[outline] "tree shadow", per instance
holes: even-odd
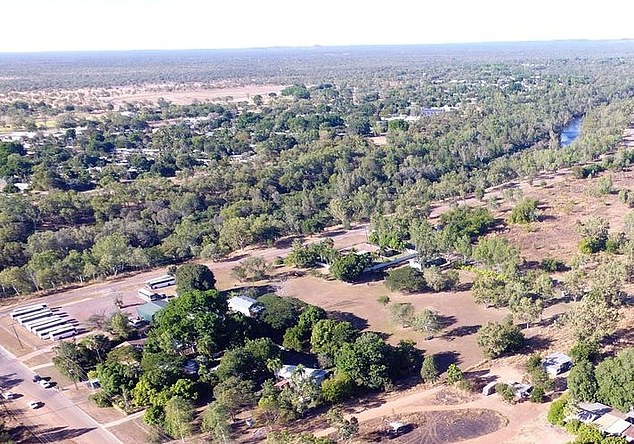
[[[554,342],[549,338],[543,336],[538,335],[527,338],[524,344],[523,350],[527,352],[532,352],[541,351],[547,349]]]
[[[338,230],[336,230],[328,232],[325,232],[321,233],[318,237],[330,238],[333,237],[339,236],[344,234],[348,232],[347,231],[342,229]]]
[[[448,331],[441,336],[448,340],[452,340],[458,338],[475,334],[480,329],[481,325],[469,325],[467,326],[461,326],[451,329],[453,330]]]
[[[249,257],[249,253],[244,253],[238,255],[227,257],[223,257],[217,260],[217,262],[223,263],[232,262],[236,262],[247,257]]]
[[[59,442],[76,438],[96,429],[97,428],[85,428],[71,429],[64,427],[54,427],[46,428],[43,426],[36,426],[28,430],[18,432],[25,438],[19,442],[38,444],[44,442]]]
[[[459,283],[454,287],[454,291],[460,292],[465,291],[469,291],[472,289],[473,285],[473,283],[471,282],[462,282],[464,283]]]
[[[455,316],[449,315],[438,315],[439,320],[441,329],[444,329],[449,327],[457,322],[457,320]]]
[[[299,236],[292,236],[281,239],[278,240],[273,243],[274,247],[280,249],[290,248],[295,241],[303,242],[305,239],[305,237],[301,235],[297,235]]]
[[[332,319],[338,321],[351,323],[355,328],[359,330],[363,330],[369,326],[367,320],[357,316],[352,313],[339,311],[328,311],[327,314],[329,319]]]
[[[441,373],[445,372],[452,363],[457,365],[462,362],[459,354],[455,351],[448,351],[434,354],[438,368]]]
[[[18,377],[15,377],[16,373],[12,373],[8,374],[0,375],[0,387],[1,387],[6,390],[10,389],[16,386],[25,380]]]
[[[277,289],[274,285],[268,284],[262,284],[260,285],[246,285],[239,287],[234,287],[220,292],[220,294],[226,297],[231,297],[234,293],[246,295],[255,299],[263,295],[271,293],[275,293]]]

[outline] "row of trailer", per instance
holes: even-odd
[[[77,330],[75,326],[65,314],[60,312],[53,312],[46,303],[40,303],[18,308],[12,311],[10,315],[13,320],[31,333],[42,339],[59,340],[77,335]]]

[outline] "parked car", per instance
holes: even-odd
[[[40,375],[36,374],[35,374],[32,379],[33,382],[38,382],[43,378]]]
[[[43,388],[47,389],[52,387],[53,386],[49,381],[42,379],[40,379],[39,383]]]
[[[15,393],[10,391],[6,391],[2,393],[2,397],[7,400],[11,400],[16,398],[18,395]]]
[[[44,405],[44,403],[39,401],[29,401],[28,406],[32,409],[36,409]]]

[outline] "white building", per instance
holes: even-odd
[[[320,385],[327,376],[327,371],[320,369],[311,368],[307,367],[303,367],[302,370],[301,379],[309,379],[313,380],[316,384]],[[290,381],[295,373],[298,370],[298,366],[294,365],[284,365],[276,372],[276,376],[284,380]]]
[[[245,296],[238,296],[228,299],[228,307],[231,311],[240,313],[247,317],[254,317],[263,310],[262,305],[258,303],[255,299]]]
[[[571,358],[565,354],[561,353],[552,353],[544,358],[543,364],[546,371],[550,377],[554,377],[569,370],[573,364]]]

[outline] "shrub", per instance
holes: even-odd
[[[458,381],[457,386],[459,389],[468,392],[472,392],[474,389],[474,387],[473,382],[467,379],[462,379]]]
[[[537,221],[538,219],[538,214],[537,209],[538,201],[535,199],[526,198],[519,201],[513,209],[509,217],[509,222],[515,224],[524,224]]]
[[[321,388],[322,396],[327,402],[336,403],[343,401],[348,398],[353,394],[356,387],[353,380],[344,372],[338,372],[331,378],[327,379],[322,383]]]
[[[398,291],[412,293],[424,290],[426,286],[426,282],[423,273],[411,267],[408,266],[396,269],[390,271],[385,281],[385,284],[387,288],[393,291]]]
[[[514,398],[514,392],[510,385],[504,383],[500,383],[495,385],[496,393],[497,393],[507,402],[511,402]]]
[[[452,270],[442,273],[438,267],[432,266],[423,270],[423,276],[426,283],[427,287],[434,291],[444,291],[452,289],[457,283],[459,278],[457,270]]]
[[[89,396],[89,400],[90,399],[99,407],[103,408],[112,406],[112,400],[109,395],[108,395],[102,390],[99,391]]]
[[[544,388],[540,386],[535,386],[537,387],[534,387],[530,395],[529,399],[531,402],[538,403],[543,403],[545,399],[545,393]]]
[[[390,300],[389,296],[385,295],[382,295],[377,298],[377,302],[384,306],[386,306],[388,303],[389,305]]]
[[[479,329],[477,336],[477,343],[482,349],[484,354],[491,358],[496,358],[506,353],[514,352],[520,349],[524,342],[525,338],[519,327],[513,324],[510,318],[501,323],[489,322]]]
[[[450,364],[447,370],[447,383],[450,384],[454,384],[464,379],[464,376],[462,371],[457,365],[452,363],[453,364]]]
[[[566,264],[562,261],[558,259],[548,257],[541,261],[540,266],[544,271],[551,272],[557,272],[566,270]]]
[[[421,377],[424,382],[428,383],[432,383],[436,382],[440,374],[437,364],[435,355],[425,356],[421,368]]]
[[[564,420],[566,416],[566,408],[568,401],[568,397],[564,395],[552,403],[547,414],[547,418],[550,423],[554,425],[563,425]]]

